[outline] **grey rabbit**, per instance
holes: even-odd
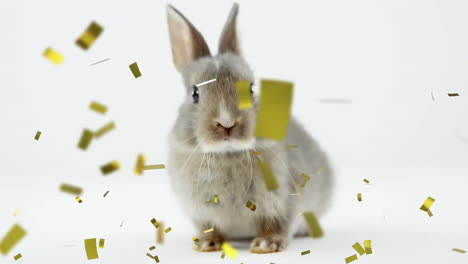
[[[306,236],[309,231],[306,223],[301,214],[306,211],[313,211],[318,218],[330,207],[333,187],[332,169],[326,156],[319,146],[292,116],[290,120],[286,139],[282,142],[254,137],[257,107],[257,100],[254,94],[254,108],[243,110],[238,110],[235,82],[239,80],[254,82],[253,72],[242,56],[239,46],[236,23],[239,8],[237,2],[232,8],[221,35],[217,55],[212,55],[202,35],[178,10],[168,4],[167,9],[168,26],[174,65],[182,76],[186,94],[169,138],[169,153],[167,165],[172,187],[185,210],[199,231],[199,243],[196,249],[200,251],[219,251],[225,239],[253,239],[249,250],[255,253],[270,253],[284,250],[293,236]],[[269,162],[277,179],[279,186],[278,190],[268,191],[257,165],[259,158]],[[310,181],[302,188],[301,172],[311,176]],[[254,212],[245,206],[249,200],[257,206]],[[215,78],[214,82],[199,87],[195,85]],[[298,148],[287,148],[285,144],[295,144]],[[206,202],[212,200],[218,194],[219,202]],[[202,232],[214,228],[212,232]]]

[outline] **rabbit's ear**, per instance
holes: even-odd
[[[210,51],[203,37],[197,29],[176,9],[170,5],[167,5],[167,14],[169,33],[174,64],[179,72],[187,65],[197,59],[206,56],[210,56]]]
[[[233,7],[231,9],[229,16],[222,32],[219,44],[218,51],[219,54],[230,52],[236,54],[240,55],[240,47],[238,39],[236,23],[239,7],[238,3],[234,3]]]

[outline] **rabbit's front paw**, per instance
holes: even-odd
[[[223,241],[219,240],[209,239],[201,239],[200,240],[198,247],[197,245],[195,249],[202,252],[208,252],[217,251],[221,250],[221,245]]]
[[[250,249],[252,253],[271,253],[283,251],[285,249],[287,242],[285,237],[281,235],[275,234],[271,234],[263,237],[258,237],[256,238],[252,241]]]

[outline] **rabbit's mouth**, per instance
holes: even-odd
[[[255,138],[241,140],[230,137],[225,137],[224,140],[213,142],[205,142],[201,143],[201,150],[204,152],[229,153],[236,152],[240,152],[253,149],[255,144]]]

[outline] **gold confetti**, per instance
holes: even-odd
[[[95,22],[93,21],[88,27],[85,32],[83,32],[81,36],[77,39],[75,43],[84,50],[88,50],[89,48],[96,40],[99,37],[103,30],[103,28]]]
[[[355,254],[351,256],[350,256],[346,258],[345,257],[345,262],[348,263],[352,262],[356,260],[357,260],[357,255]]]
[[[154,258],[151,254],[147,253],[146,255],[152,259],[154,259]]]
[[[281,141],[285,138],[289,122],[291,108],[293,89],[293,83],[280,81],[268,80],[261,80],[261,90],[259,102],[259,106],[256,124],[255,133],[256,137],[273,139]]]
[[[218,203],[219,199],[218,201],[218,195],[214,195],[214,198],[211,200],[206,201],[205,203]]]
[[[195,242],[199,242],[199,239],[195,237],[192,237],[192,240]]]
[[[83,202],[81,198],[78,196],[74,199],[79,203],[82,203]]]
[[[365,179],[363,179],[364,182],[368,184],[369,184],[369,180]]]
[[[455,248],[454,248],[451,250],[459,253],[465,254],[467,251],[461,249]]]
[[[159,228],[160,225],[159,224],[155,218],[153,218],[152,220],[151,218],[151,223],[157,228]]]
[[[250,89],[251,84],[250,81],[244,80],[240,81],[238,81],[235,83],[238,101],[238,108],[241,109],[249,109],[253,107],[253,103],[252,96]]]
[[[81,136],[80,140],[78,144],[78,147],[83,150],[86,150],[88,147],[93,137],[93,133],[92,131],[88,129],[84,129]]]
[[[163,169],[165,168],[165,165],[163,164],[157,164],[153,165],[147,165],[143,166],[143,169],[146,170]]]
[[[313,212],[306,212],[304,213],[305,221],[307,222],[309,229],[311,237],[318,238],[323,236],[323,231],[318,220]]]
[[[364,242],[364,246],[366,254],[372,254],[371,240],[365,240]]]
[[[37,142],[38,141],[41,135],[41,131],[37,131],[34,138]]]
[[[105,197],[106,197],[109,192],[110,191],[106,191],[106,193],[102,196]]]
[[[104,248],[105,240],[106,239],[100,239],[99,242],[99,248]]]
[[[365,252],[364,248],[363,248],[359,242],[356,242],[352,247],[356,250],[359,255],[363,255]]]
[[[60,65],[62,62],[64,57],[63,56],[63,55],[51,48],[47,48],[44,52],[44,54],[43,55],[50,61],[57,65]]]
[[[238,254],[237,250],[233,247],[227,242],[223,242],[222,246],[221,247],[223,251],[229,258],[234,259],[236,258]]]
[[[155,249],[157,247],[153,246],[152,246],[148,249],[151,251]]]
[[[259,152],[253,151],[252,153],[257,156],[261,156],[261,153]]]
[[[16,217],[19,213],[20,211],[20,209],[17,209],[13,215],[14,216]]]
[[[451,97],[455,97],[460,95],[457,93],[449,93],[448,96]]]
[[[267,161],[259,161],[257,164],[264,179],[264,181],[268,190],[274,190],[278,189],[279,186],[276,178],[270,165]]]
[[[0,242],[0,251],[3,255],[7,255],[13,247],[23,239],[26,234],[26,232],[20,225],[16,224],[8,231],[8,232],[3,238]]]
[[[434,216],[433,215],[430,209],[429,209],[426,211],[429,216],[430,217]]]
[[[105,115],[107,111],[107,106],[104,105],[95,101],[92,101],[89,106],[90,109],[96,112]]]
[[[82,188],[75,186],[63,183],[60,187],[60,191],[71,194],[76,195],[81,195],[82,191]]]
[[[100,167],[101,172],[105,175],[113,172],[119,169],[120,167],[120,165],[118,161],[115,160]]]
[[[306,183],[310,180],[310,176],[309,176],[304,173],[303,172],[300,176],[304,179],[303,183],[301,185],[302,188],[304,188]]]
[[[435,199],[431,197],[428,197],[425,201],[421,206],[420,209],[424,211],[430,210],[429,209],[432,205],[434,203]]]
[[[298,146],[296,145],[287,145],[286,148],[290,148],[288,149],[293,148],[298,148]]]
[[[222,259],[226,258],[225,257],[225,252],[222,252],[221,256],[219,257]]]
[[[159,257],[156,255],[154,258],[155,262],[158,263],[160,262]]]
[[[252,211],[255,211],[256,210],[256,206],[253,202],[249,201],[247,201],[246,206],[248,208]]]
[[[159,244],[163,244],[164,242],[164,234],[163,229],[164,231],[164,226],[163,222],[159,222],[159,226],[162,228],[158,228],[157,233],[157,241]]]
[[[137,62],[135,62],[130,65],[129,66],[129,67],[135,78],[137,78],[141,76],[141,73],[139,68]]]
[[[16,261],[22,257],[22,256],[20,253],[14,256],[14,260]]]
[[[214,230],[214,228],[212,228],[210,229],[204,230],[204,234],[205,233],[213,232]]]
[[[85,239],[84,241],[85,245],[85,249],[87,257],[88,260],[95,259],[99,258],[96,245],[96,238],[92,238],[94,239]]]
[[[301,252],[301,255],[305,255],[310,254],[310,250],[306,250],[306,251]]]
[[[134,170],[134,173],[138,175],[142,175],[144,170],[143,169],[145,162],[146,158],[144,154],[139,154],[137,157],[137,159]]]
[[[359,193],[357,194],[357,198],[359,202],[362,201],[362,195],[363,194]]]
[[[104,126],[100,128],[96,131],[94,133],[94,137],[97,138],[98,138],[106,134],[114,129],[115,129],[115,124],[114,122],[110,122]]]
[[[165,229],[164,232],[167,233],[171,231],[172,230],[171,227],[169,227]]]

